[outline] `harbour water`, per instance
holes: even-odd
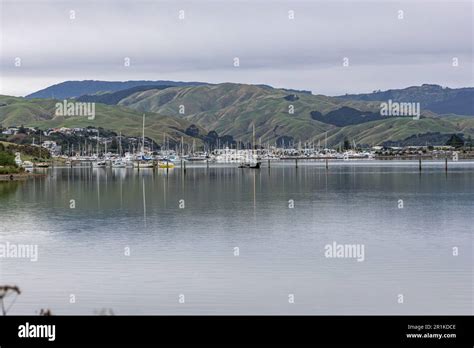
[[[140,170],[121,168],[46,168],[47,177],[18,182],[0,182],[0,243],[38,246],[38,261],[22,258],[0,258],[0,284],[18,285],[22,291],[11,307],[8,314],[36,314],[42,308],[49,308],[53,314],[93,314],[107,309],[116,314],[473,314],[473,289],[472,235],[474,230],[474,162],[452,162],[446,174],[443,162],[424,162],[422,172],[418,171],[418,162],[370,161],[333,162],[327,171],[323,162],[300,162],[297,169],[293,164],[277,164],[257,170],[239,169],[234,166],[188,166],[185,174],[179,167],[169,170]],[[364,246],[363,261],[352,257],[327,257],[326,247],[334,243]]]

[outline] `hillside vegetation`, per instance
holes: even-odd
[[[175,142],[183,138],[189,143],[196,140],[198,145],[212,134],[212,139],[216,139],[216,135],[233,138],[245,143],[252,142],[254,128],[256,142],[275,144],[313,141],[326,143],[330,146],[337,146],[347,140],[366,145],[378,145],[388,141],[395,142],[407,139],[444,139],[451,134],[460,134],[466,137],[474,135],[474,117],[456,114],[456,111],[468,111],[465,94],[470,95],[472,89],[448,89],[432,85],[361,95],[349,95],[338,97],[311,94],[307,92],[276,89],[269,86],[226,83],[216,85],[199,83],[192,85],[146,85],[123,88],[118,91],[94,93],[78,97],[78,101],[96,102],[96,118],[90,121],[87,117],[66,117],[54,115],[56,99],[31,99],[0,96],[0,122],[3,126],[22,125],[42,127],[101,127],[130,136],[139,136],[141,132],[142,113],[146,113],[146,136],[161,144],[165,136]],[[380,116],[380,103],[389,99],[394,101],[421,102],[421,120],[414,120],[410,117]],[[429,107],[439,110],[447,110],[446,114],[436,114]]]
[[[385,91],[376,91],[366,94],[349,94],[338,97],[345,100],[374,101],[386,101],[390,99],[397,102],[419,102],[422,108],[440,114],[452,113],[462,115],[474,116],[474,88],[471,87],[467,88],[452,89],[447,87],[444,88],[438,85],[429,84],[425,84],[421,86],[414,86],[403,89],[393,89]]]
[[[131,136],[141,136],[142,130],[142,119],[143,113],[129,108],[112,105],[96,104],[95,111],[95,118],[92,120],[85,116],[55,116],[55,104],[60,101],[48,99],[32,99],[4,96],[0,96],[0,123],[3,127],[23,125],[33,127],[38,127],[42,129],[60,127],[100,127],[122,133]],[[165,133],[167,138],[177,142],[183,137],[189,142],[193,140],[184,132],[192,125],[187,120],[171,116],[166,116],[151,112],[146,112],[146,136],[151,138],[158,143],[162,143]]]

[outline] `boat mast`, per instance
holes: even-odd
[[[253,125],[252,141],[252,154],[255,155],[255,125],[253,122],[252,127]]]
[[[143,155],[144,153],[145,136],[145,112],[143,115],[142,135],[142,144],[141,151]]]
[[[122,154],[122,146],[121,141],[122,135],[121,137],[121,133],[120,131],[119,140],[119,155],[121,158]]]

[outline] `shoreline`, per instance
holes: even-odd
[[[47,175],[44,173],[12,173],[10,174],[0,174],[0,181],[21,181],[29,179],[35,177],[44,177]]]
[[[370,159],[361,158],[338,159],[334,158],[288,157],[276,160],[274,159],[261,159],[262,164],[261,168],[265,168],[286,166],[298,168],[299,164],[304,166],[308,165],[325,166],[327,170],[330,166],[337,166],[350,164],[353,165],[357,164],[366,165],[396,163],[416,166],[421,170],[424,165],[431,166],[443,166],[445,171],[449,171],[448,167],[454,166],[465,163],[474,164],[474,158],[462,158],[455,160],[444,158],[438,158],[422,157],[412,158],[390,157]],[[107,169],[120,170],[147,170],[171,171],[176,170],[186,172],[186,168],[218,168],[227,167],[232,168],[237,166],[240,162],[208,162],[204,161],[176,162],[174,168],[160,168],[156,166],[138,169],[134,167],[115,168],[110,165],[104,167],[94,168],[90,165],[93,163],[86,161],[77,161],[77,165],[62,165],[58,162],[48,168],[38,168],[47,170],[16,173],[0,174],[0,182],[15,181],[23,181],[37,177],[47,177],[50,169],[86,169],[103,170]]]

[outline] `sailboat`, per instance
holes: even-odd
[[[247,161],[239,164],[239,168],[259,169],[261,165],[261,162],[257,161]]]
[[[127,165],[126,161],[123,160],[122,155],[122,149],[121,142],[122,138],[121,133],[120,131],[119,140],[119,158],[113,161],[112,163],[112,167],[115,168],[126,168],[127,166]]]
[[[176,156],[171,154],[169,150],[169,146],[165,146],[165,156],[161,158],[161,159],[158,163],[158,168],[167,169],[174,168],[175,166],[174,162],[178,160]],[[166,144],[166,135],[167,134],[163,133],[163,143]]]
[[[127,166],[126,162],[121,159],[117,159],[112,162],[112,167],[115,168],[126,168]]]
[[[259,169],[261,165],[261,163],[258,159],[258,157],[255,153],[255,126],[253,123],[253,125],[252,149],[251,154],[248,153],[244,161],[241,162],[238,167],[240,168]]]
[[[161,168],[165,169],[168,168],[174,168],[175,166],[176,165],[172,162],[168,161],[161,161],[158,163],[158,167]]]
[[[136,168],[153,168],[153,162],[149,160],[140,160],[136,162],[135,161],[134,166]]]
[[[134,163],[134,167],[137,168],[153,168],[153,163],[150,158],[146,157],[145,154],[144,146],[145,142],[145,114],[143,114],[142,135],[142,139],[141,152],[139,156],[139,160],[138,161]]]
[[[106,166],[106,161],[104,160],[95,160],[97,161],[93,162],[93,168],[105,168]]]
[[[100,160],[99,157],[99,130],[97,130],[97,136],[96,155],[96,159],[92,164],[93,168],[105,168],[106,166],[107,165],[105,160]]]

